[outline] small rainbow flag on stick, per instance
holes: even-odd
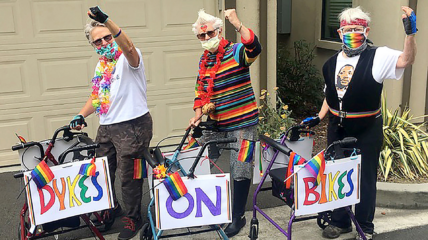
[[[95,161],[95,157],[93,158],[92,158],[91,162],[86,164],[82,164],[80,170],[79,169],[79,174],[85,176],[95,176],[96,170],[96,166],[94,162]]]
[[[16,135],[19,140],[21,144],[27,143],[27,141],[21,136],[16,134]]]
[[[39,190],[40,189],[42,188],[47,184],[54,178],[54,174],[53,173],[50,169],[48,165],[46,164],[45,160],[43,160],[32,170],[31,174],[32,178],[37,186]]]
[[[321,176],[324,174],[325,166],[324,150],[323,150],[310,160],[305,166],[316,179],[316,185],[319,185],[321,181]]]
[[[145,160],[141,159],[134,159],[134,175],[133,179],[141,179],[147,177],[147,172],[146,167]]]
[[[176,172],[172,174],[167,176],[167,177],[163,182],[165,186],[173,200],[177,200],[181,197],[185,195],[188,191],[178,172]]]
[[[253,159],[254,152],[255,146],[255,141],[251,141],[249,140],[243,139],[241,145],[241,146],[237,160],[243,162],[250,163]]]
[[[289,163],[288,165],[286,178],[288,178],[293,172],[293,166],[295,165],[299,165],[303,164],[306,160],[299,155],[294,152],[291,152],[289,158]],[[286,182],[286,188],[289,189],[290,189],[291,185],[291,178],[289,178]]]
[[[183,150],[189,150],[187,149],[198,147],[199,145],[195,138],[192,137],[186,146],[183,147]]]

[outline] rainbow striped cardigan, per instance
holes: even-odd
[[[225,48],[225,54],[216,75],[214,83],[213,95],[211,96],[211,100],[216,106],[215,112],[209,115],[211,119],[217,121],[217,127],[219,131],[231,131],[255,125],[258,123],[258,109],[253,89],[251,85],[249,67],[257,58],[261,51],[261,46],[256,35],[250,29],[251,37],[247,42],[241,38],[242,43],[235,43],[229,42]],[[207,69],[204,80],[210,78],[209,74],[211,68],[215,65],[216,54],[208,54]],[[194,101],[194,109],[202,107],[202,103],[197,94],[199,84],[196,83],[195,91],[196,97]],[[204,90],[208,87],[207,81],[204,81]]]

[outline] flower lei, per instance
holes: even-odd
[[[121,56],[122,52],[119,47],[113,59],[109,59],[104,56],[100,57],[99,60],[100,63],[96,72],[96,76],[92,80],[92,84],[93,82],[91,97],[92,101],[92,105],[95,109],[96,114],[100,114],[102,115],[107,113],[109,109],[110,105],[110,99],[109,101],[112,73],[115,68],[118,58]]]
[[[225,51],[224,47],[229,43],[223,37],[219,44],[219,46],[216,55],[216,63],[211,69],[210,74],[210,78],[204,80],[207,69],[208,54],[209,50],[205,50],[199,66],[199,77],[197,81],[198,85],[197,91],[199,99],[201,99],[202,105],[204,105],[211,102],[210,99],[213,94],[214,85],[214,81],[216,77],[216,73],[221,65],[221,61],[224,57]],[[204,90],[204,82],[205,80],[208,84],[205,92]]]

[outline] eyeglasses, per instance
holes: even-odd
[[[353,28],[341,28],[342,33],[358,32],[362,32],[366,29],[363,27],[355,27]]]
[[[206,35],[208,35],[210,39],[211,38],[212,38],[216,36],[216,31],[220,28],[217,28],[211,31],[208,31],[205,33],[198,34],[196,35],[199,40],[204,40],[206,39]]]
[[[92,43],[96,46],[101,46],[102,44],[102,39],[104,39],[104,41],[108,42],[112,40],[112,35],[110,34],[108,35],[107,35],[103,37],[93,41]]]

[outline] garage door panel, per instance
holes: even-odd
[[[51,33],[56,34],[75,32],[82,32],[82,26],[85,24],[84,19],[86,19],[86,7],[83,0],[79,1],[35,1],[32,3],[33,13],[33,22],[36,36],[39,34]]]
[[[89,81],[91,74],[94,71],[90,67],[92,61],[90,56],[82,56],[78,57],[56,58],[38,59],[37,63],[40,78],[41,94],[42,96],[51,95],[63,98],[64,94],[68,95],[70,90],[73,91],[80,91],[85,90],[89,91]]]
[[[166,104],[166,115],[168,120],[167,124],[168,128],[168,135],[183,134],[183,129],[187,127],[190,118],[194,116],[194,113],[192,109],[193,103],[192,99],[175,99],[175,101]]]
[[[147,1],[143,0],[108,0],[104,1],[100,1],[100,6],[119,26],[123,28],[131,28],[140,30],[147,29],[147,25],[148,13],[151,9],[147,5]]]
[[[7,24],[0,24],[0,37],[6,35],[16,34],[16,29],[17,29],[16,25],[15,10],[15,6],[10,3],[0,3],[0,23],[9,23]]]
[[[165,65],[166,69],[165,74],[165,87],[175,87],[178,85],[183,87],[183,83],[190,87],[195,84],[195,81],[198,69],[198,62],[201,55],[202,49],[188,49],[186,50],[181,50],[177,51],[175,50],[169,51],[165,51],[164,54]]]
[[[25,60],[19,60],[15,61],[10,61],[0,62],[0,71],[1,75],[0,82],[0,86],[2,86],[0,89],[0,99],[4,99],[9,97],[13,97],[15,98],[19,97],[23,97],[23,95],[28,95],[28,91],[24,70],[26,62]]]

